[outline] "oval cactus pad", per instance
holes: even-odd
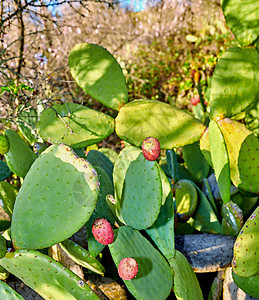
[[[159,101],[151,100],[135,100],[123,106],[120,110],[118,115],[115,120],[115,127],[117,135],[122,139],[136,146],[140,147],[146,138],[152,136],[159,140],[162,149],[171,149],[175,147],[183,146],[187,144],[191,144],[199,140],[205,129],[205,126],[198,120],[189,114],[167,104]]]
[[[109,107],[118,110],[128,99],[128,95],[125,77],[120,66],[113,56],[104,48],[95,44],[87,43],[82,43],[75,46],[69,54],[69,65],[72,76],[80,87],[87,93],[100,102]]]
[[[69,147],[64,145],[53,145],[46,150],[34,163],[26,177],[17,197],[14,208],[11,227],[13,243],[16,249],[38,249],[48,247],[64,240],[69,237],[81,228],[89,219],[95,207],[99,190],[99,183],[97,173],[87,160],[77,157]]]
[[[128,257],[135,259],[138,265],[138,271],[135,277],[130,280],[124,280],[125,284],[134,297],[139,300],[156,299],[167,299],[171,291],[173,280],[172,276],[173,276],[171,269],[164,257],[152,245],[146,238],[142,236],[140,232],[127,226],[121,226],[118,230],[116,239],[114,243],[108,246],[116,266],[118,267],[121,260]]]
[[[225,52],[219,60],[214,72],[211,83],[210,106],[210,111],[212,118],[217,121],[224,118],[233,116],[239,113],[248,107],[254,101],[259,92],[258,88],[259,72],[258,68],[259,62],[259,56],[256,50],[252,48],[246,48],[232,47]]]
[[[124,178],[119,179],[124,182],[121,198],[116,200],[116,212],[124,223],[136,229],[145,229],[153,225],[159,214],[162,202],[162,185],[160,176],[159,167],[155,161],[147,161],[141,153],[135,160],[130,163]]]
[[[252,214],[246,222],[242,228],[235,242],[234,247],[234,255],[232,263],[233,271],[238,275],[244,277],[253,276],[251,275],[259,274],[259,249],[258,245],[259,241],[259,207],[252,213]]]
[[[111,134],[114,130],[114,119],[107,115],[97,111],[81,105],[73,103],[67,103],[62,105],[60,104],[55,105],[43,111],[37,126],[37,128],[41,137],[48,142],[56,144],[60,143],[64,143],[75,148],[82,148],[99,142]]]

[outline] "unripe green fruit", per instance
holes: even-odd
[[[3,155],[7,153],[9,151],[10,147],[10,143],[8,138],[4,134],[0,134],[0,154]]]

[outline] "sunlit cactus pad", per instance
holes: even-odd
[[[236,240],[234,247],[234,255],[232,263],[233,271],[238,275],[244,277],[253,276],[251,275],[259,274],[259,207],[252,213],[252,214],[246,222],[242,228]]]
[[[107,106],[116,110],[118,110],[128,99],[128,95],[126,81],[120,66],[111,53],[99,45],[88,43],[82,43],[75,46],[69,54],[69,65],[72,76],[81,88],[95,99]]]
[[[99,299],[93,292],[88,285],[71,271],[60,264],[48,256],[37,251],[29,250],[22,250],[13,252],[7,254],[4,258],[0,260],[0,264],[10,272],[23,281],[27,285],[33,289],[45,299],[73,300],[84,299],[90,299],[94,300]]]
[[[112,257],[117,267],[122,259],[126,257],[130,257],[135,259],[138,265],[138,273],[133,279],[124,281],[127,287],[136,299],[142,300],[151,299],[167,299],[168,295],[170,294],[173,282],[172,273],[171,269],[165,259],[151,244],[148,240],[141,235],[138,231],[126,226],[123,226],[119,228],[116,240],[113,244],[109,245]]]
[[[162,149],[170,149],[174,147],[178,147],[193,143],[199,140],[205,129],[205,126],[199,121],[189,114],[169,105],[165,103],[153,100],[137,100],[124,105],[120,110],[118,115],[115,120],[115,127],[117,135],[122,139],[136,146],[140,147],[146,138],[152,136],[159,140]]]
[[[43,111],[37,126],[40,136],[48,142],[56,144],[59,143],[64,143],[75,148],[82,148],[99,142],[111,134],[114,130],[114,119],[106,114],[91,109],[85,106],[73,103],[68,103],[66,104],[57,104]]]
[[[0,283],[0,299],[9,300],[24,300],[24,298],[20,295],[6,283],[5,282],[1,280]]]
[[[96,171],[89,162],[81,158],[77,157],[69,147],[64,145],[53,145],[46,150],[35,162],[27,175],[19,192],[15,203],[11,227],[14,246],[18,249],[37,249],[51,246],[69,237],[81,228],[87,221],[90,217],[95,207],[99,190],[99,183]]]
[[[259,75],[259,71],[258,67],[259,63],[259,56],[257,51],[253,48],[248,48],[232,47],[225,52],[221,57],[215,69],[211,83],[210,104],[210,111],[212,118],[216,121],[227,117],[231,117],[239,113],[248,107],[254,101],[259,92],[258,85]]]

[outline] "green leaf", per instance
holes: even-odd
[[[116,110],[118,110],[122,105],[128,101],[128,97],[126,81],[120,66],[113,56],[104,48],[95,44],[86,43],[82,43],[75,46],[69,54],[69,65],[72,76],[81,88],[95,99],[107,106]]]
[[[225,52],[219,60],[214,72],[211,85],[210,104],[210,112],[213,120],[218,120],[227,117],[231,117],[239,113],[248,107],[256,98],[259,92],[259,88],[258,84],[259,78],[259,56],[257,51],[253,48],[246,48],[232,47]]]
[[[216,122],[212,120],[209,125],[209,135],[210,149],[213,166],[221,197],[224,203],[228,203],[230,200],[230,190],[231,186],[230,173],[229,160],[224,138],[219,127]]]
[[[259,2],[254,0],[222,0],[222,6],[223,12],[229,27],[234,34],[239,43],[244,46],[250,45],[258,38],[259,34],[259,28],[258,24],[259,20],[258,14],[259,8]]]

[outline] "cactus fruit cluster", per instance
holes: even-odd
[[[239,287],[254,297],[259,297],[258,283],[258,233],[259,155],[258,128],[254,111],[258,99],[259,63],[258,44],[258,30],[243,20],[242,5],[233,0],[222,0],[222,8],[229,25],[240,44],[227,50],[220,58],[212,78],[210,97],[205,105],[199,84],[200,78],[196,75],[195,80],[206,121],[201,120],[168,104],[156,100],[140,99],[129,102],[125,77],[117,60],[103,47],[89,43],[83,43],[75,46],[69,54],[69,65],[73,78],[84,91],[109,108],[115,110],[115,118],[82,105],[73,103],[55,104],[39,113],[32,109],[32,120],[25,114],[18,120],[20,132],[24,139],[15,131],[8,129],[0,136],[0,153],[5,156],[0,166],[1,181],[0,186],[1,205],[11,219],[1,223],[0,256],[1,277],[4,281],[10,272],[47,299],[99,299],[87,282],[67,268],[58,256],[53,259],[49,256],[53,247],[58,247],[80,268],[103,276],[107,271],[107,265],[116,271],[117,278],[136,299],[166,299],[173,293],[179,300],[203,299],[201,288],[194,272],[184,255],[175,249],[174,235],[198,232],[204,232],[237,236],[232,264],[234,280]],[[119,154],[110,149],[86,148],[100,142],[115,131],[125,146]],[[72,239],[81,231],[88,242],[80,245]],[[0,294],[13,293],[15,299],[20,298],[1,281]],[[254,6],[251,2],[245,9],[252,25]],[[8,179],[12,172],[20,183],[16,186]],[[30,130],[22,123],[25,118]]]

